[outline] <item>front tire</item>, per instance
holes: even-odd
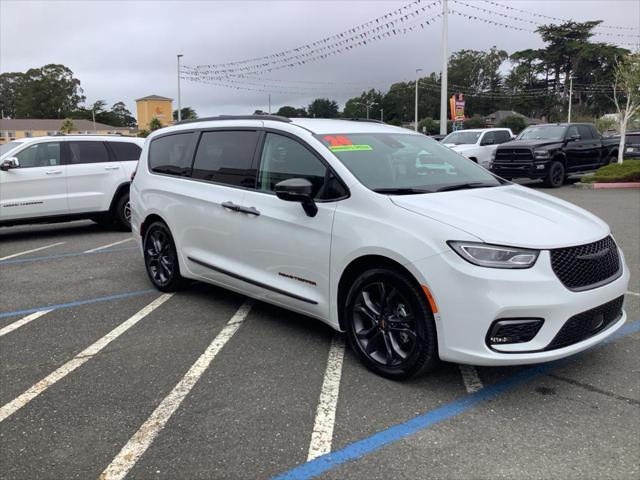
[[[143,243],[144,259],[147,272],[151,281],[158,290],[165,292],[172,292],[180,290],[186,285],[186,281],[180,274],[178,258],[175,244],[169,229],[163,222],[155,222],[148,227],[145,233]]]
[[[551,188],[558,188],[562,186],[565,176],[565,169],[563,164],[559,161],[553,161],[550,166],[547,175],[544,180],[544,186]]]
[[[367,368],[380,375],[395,380],[405,379],[433,369],[438,363],[437,338],[433,316],[424,294],[411,278],[392,269],[378,268],[364,272],[356,278],[349,292],[344,308],[344,316],[349,342],[361,361]]]

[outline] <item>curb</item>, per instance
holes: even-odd
[[[577,182],[572,185],[574,188],[583,189],[636,189],[640,188],[640,182],[616,183],[585,183]]]

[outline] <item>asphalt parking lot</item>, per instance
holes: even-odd
[[[343,353],[342,337],[316,321],[201,283],[170,297],[151,289],[140,256],[128,234],[111,231],[89,222],[0,228],[0,477],[6,479],[136,478],[199,479],[328,478],[332,479],[601,478],[640,478],[640,280],[640,190],[578,190],[568,186],[548,192],[586,208],[609,223],[633,273],[625,300],[629,321],[612,341],[562,362],[519,368],[470,368],[448,363],[431,375],[398,384],[365,371],[348,349]]]

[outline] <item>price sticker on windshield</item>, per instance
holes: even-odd
[[[370,145],[354,145],[352,141],[349,138],[342,135],[327,135],[323,137],[328,144],[329,149],[335,152],[342,151],[369,151],[373,149]]]

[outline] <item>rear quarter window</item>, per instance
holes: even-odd
[[[130,142],[110,142],[109,144],[115,154],[118,161],[136,161],[139,159],[141,151],[141,147],[134,143]]]
[[[152,172],[180,176],[189,176],[191,172],[191,168],[193,136],[193,132],[173,134],[161,137],[152,140],[149,149],[149,167]]]

